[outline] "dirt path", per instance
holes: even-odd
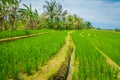
[[[72,80],[72,77],[76,67],[74,61],[75,63],[75,46],[73,42],[72,37],[70,35],[71,40],[71,44],[73,47],[74,48],[72,53],[70,59],[69,72],[67,78],[67,80]],[[69,33],[72,34],[74,32]]]
[[[73,42],[72,44],[71,42],[71,38],[70,33],[72,32],[69,32],[66,38],[66,41],[62,48],[58,51],[58,53],[51,58],[45,65],[40,68],[40,70],[33,75],[29,76],[24,76],[24,80],[48,80],[50,76],[54,75],[57,71],[59,71],[60,68],[63,63],[68,55],[67,53],[69,48],[71,44],[73,45]],[[70,63],[73,64],[73,63],[74,62]]]
[[[100,49],[94,44],[93,44],[98,51],[105,57],[108,64],[113,68],[117,70],[118,70],[117,79],[120,80],[120,66],[118,65],[111,59]]]
[[[5,42],[15,40],[24,38],[36,36],[42,34],[46,34],[50,32],[40,32],[42,33],[32,34],[21,36],[14,37],[8,38],[6,38],[0,39],[0,42]]]

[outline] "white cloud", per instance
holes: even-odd
[[[63,4],[64,8],[68,10],[68,12],[72,14],[76,14],[81,17],[85,19],[83,20],[88,20],[93,23],[101,23],[101,26],[103,26],[106,27],[103,25],[102,24],[108,24],[108,26],[119,26],[120,28],[120,16],[119,18],[120,12],[120,2],[116,2],[112,3],[106,2],[102,0],[64,0],[64,2],[61,0],[61,1],[59,0],[60,3]],[[39,12],[42,12],[43,11],[42,7],[45,3],[44,4],[45,0],[25,0],[24,2],[28,4],[30,1],[32,4],[34,9],[35,8],[40,9]],[[97,26],[97,24],[94,25]]]
[[[76,14],[82,17],[86,20],[88,20],[94,23],[96,22],[97,23],[110,24],[112,27],[112,23],[114,26],[115,24],[120,27],[120,16],[119,18],[120,12],[120,2],[114,3],[113,4],[109,3],[105,3],[101,1],[95,1],[91,0],[87,1],[83,0],[79,1],[77,0],[70,3],[69,4],[68,1],[70,0],[66,0],[66,4],[68,3],[68,6],[68,8],[67,6],[69,12],[73,14]]]

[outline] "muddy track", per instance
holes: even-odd
[[[40,32],[42,33],[32,34],[21,36],[14,37],[8,38],[6,38],[0,39],[0,42],[6,42],[15,40],[25,38],[36,36],[40,35],[41,34],[46,34],[51,32]]]
[[[72,66],[74,62],[74,53],[75,47],[73,43],[72,39],[70,35],[72,32],[69,32],[66,38],[66,42],[65,43],[62,47],[56,54],[57,55],[55,55],[46,62],[45,65],[41,66],[43,67],[40,66],[39,70],[32,75],[24,75],[24,74],[18,77],[22,78],[22,80],[70,80],[72,73],[73,75],[73,70]]]
[[[73,42],[71,36],[70,37],[71,31],[68,35],[69,38],[68,43],[68,47],[67,45],[68,48],[66,54],[67,52],[67,56],[66,56],[64,61],[63,62],[61,66],[57,72],[51,76],[50,76],[49,80],[71,80],[71,79],[73,72],[74,56],[75,48],[75,47]]]

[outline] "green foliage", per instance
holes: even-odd
[[[91,24],[91,23],[87,21],[87,22],[84,23],[83,19],[75,15],[67,15],[68,13],[68,11],[63,9],[62,5],[57,2],[58,1],[53,0],[49,1],[45,1],[46,4],[43,6],[44,12],[39,16],[38,12],[35,8],[35,11],[32,10],[32,5],[30,4],[29,6],[25,4],[22,5],[26,8],[19,8],[19,3],[22,1],[16,0],[1,0],[0,3],[0,7],[1,5],[0,10],[1,10],[0,15],[0,30],[9,30],[24,29],[28,29],[32,30],[46,28],[58,30],[57,29],[63,30],[64,29],[85,29],[85,28],[89,29],[94,28]]]
[[[67,29],[83,29],[84,25],[83,27],[83,19],[78,17],[76,16],[78,15],[69,15],[66,17],[66,21]]]
[[[99,27],[95,29],[100,30],[102,29]]]
[[[7,79],[14,78],[14,80],[18,79],[17,78],[19,73],[24,73],[31,74],[32,72],[32,70],[38,70],[38,66],[42,66],[50,57],[51,59],[51,56],[56,55],[54,54],[58,52],[57,51],[61,48],[65,41],[65,39],[67,35],[67,31],[58,31],[48,34],[41,35],[34,37],[27,38],[14,41],[5,43],[0,43],[0,56],[1,54],[0,59],[0,80],[5,80]]]
[[[0,5],[1,9],[0,7],[1,12],[0,13],[1,13],[0,16],[0,23],[1,21],[0,26],[0,30],[4,29],[7,30],[10,28],[13,30],[14,30],[18,27],[15,26],[15,23],[17,23],[17,19],[18,13],[17,15],[19,6],[19,0],[0,0]],[[9,24],[7,23],[10,22]]]
[[[95,44],[104,52],[114,61],[120,66],[120,54],[119,56],[120,50],[120,33],[115,33],[111,31],[101,31],[91,30],[87,30],[85,31],[86,35],[88,32],[91,36],[89,39],[89,41],[93,42]]]
[[[7,31],[1,31],[0,34],[0,39],[5,38],[13,37],[17,36],[21,36],[35,33],[43,32],[47,32],[52,31],[47,29],[43,29],[41,30],[21,30],[9,31],[11,30]]]
[[[32,5],[30,3],[30,6],[27,6],[26,4],[22,4],[24,5],[26,9],[21,8],[20,7],[19,12],[21,16],[21,18],[20,18],[24,25],[26,21],[27,27],[25,28],[30,29],[34,29],[32,30],[37,29],[38,25],[39,19],[38,20],[39,16],[37,10],[35,8],[35,11],[32,11]],[[25,18],[27,19],[24,19]]]
[[[89,29],[94,29],[94,25],[93,27],[92,24],[88,21],[86,21],[83,23],[84,27],[84,28]]]
[[[115,30],[116,32],[120,32],[120,28],[116,28]]]
[[[97,33],[97,31],[95,32],[94,30],[89,31],[85,30],[86,31],[77,31],[74,33],[72,35],[73,40],[76,46],[75,56],[76,60],[77,63],[78,61],[78,64],[75,64],[78,66],[74,73],[73,78],[73,80],[88,80],[86,79],[95,80],[93,79],[100,80],[117,80],[116,75],[117,75],[117,71],[113,68],[111,68],[111,67],[106,61],[105,57],[101,55],[101,53],[96,49],[95,48],[94,44],[93,46],[94,41],[96,45],[96,41],[99,41],[104,42],[104,40],[103,40],[105,37],[106,36],[104,33],[104,37],[102,34],[103,37],[102,37],[103,39],[101,40],[94,40],[93,37],[90,36],[92,36],[96,33]],[[100,49],[104,47],[105,45],[109,45],[107,46],[112,45],[114,44],[107,44],[106,40],[104,44],[106,44],[99,47]],[[111,52],[110,54],[116,55],[112,53],[114,52],[112,51],[111,51]],[[111,38],[110,37],[109,35],[107,40]],[[103,43],[99,43],[97,44],[98,47],[98,44],[100,45]],[[104,52],[107,52],[108,50],[104,50]],[[116,34],[115,36],[113,32],[112,34],[113,34],[115,38]],[[94,32],[94,34],[90,34],[93,32]],[[108,49],[109,49],[109,47],[107,47]],[[110,49],[114,49],[112,48],[110,48]],[[99,32],[102,33],[104,32]],[[101,37],[101,36],[97,36],[100,37]],[[88,35],[89,34],[91,35]]]

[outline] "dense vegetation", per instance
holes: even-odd
[[[55,55],[58,52],[65,42],[65,41],[68,31],[65,30],[74,30],[73,33],[70,33],[74,42],[76,47],[75,52],[75,68],[74,73],[75,74],[71,75],[73,80],[117,80],[117,76],[118,72],[117,69],[111,68],[111,66],[107,63],[106,58],[102,55],[100,51],[98,50],[99,49],[117,64],[120,66],[120,33],[118,33],[120,29],[116,28],[115,31],[109,31],[103,30],[100,28],[96,28],[99,30],[94,30],[94,28],[90,22],[89,21],[85,21],[80,17],[74,14],[74,15],[69,14],[68,15],[69,11],[63,9],[62,5],[57,2],[57,0],[45,1],[45,3],[43,7],[44,12],[40,14],[39,15],[37,10],[32,10],[32,6],[31,4],[29,5],[23,4],[24,8],[19,8],[19,3],[21,3],[21,0],[0,0],[0,41],[4,38],[12,38],[16,36],[20,36],[24,35],[40,33],[45,32],[51,32],[48,34],[39,34],[39,35],[16,40],[7,42],[0,42],[0,80],[10,80],[8,79],[18,80],[19,75],[23,75],[23,77],[26,73],[28,75],[32,74],[39,69],[49,60],[51,60],[51,57]],[[96,48],[97,46],[99,48],[97,50]],[[85,30],[87,29],[92,29],[90,30]],[[73,51],[73,49],[70,50]],[[69,62],[68,63],[70,66]],[[68,70],[67,68],[66,71]]]
[[[116,54],[119,54],[114,52],[115,49],[116,51],[116,47],[114,50],[114,46],[112,45],[116,45],[114,43],[116,42],[113,42],[113,44],[105,44],[104,46],[101,44],[105,43],[103,42],[107,43],[107,41],[111,40],[110,37],[112,35],[108,35],[104,32],[105,33],[101,32],[100,31],[100,36],[101,35],[104,37],[102,37],[103,39],[106,38],[107,40],[105,41],[106,40],[101,40],[97,39],[96,40],[91,42],[89,39],[89,37],[93,36],[94,36],[94,34],[90,34],[89,32],[93,32],[97,34],[99,33],[99,32],[95,31],[96,32],[92,31],[89,31],[85,32],[87,31],[81,32],[83,31],[78,31],[74,33],[73,32],[72,37],[74,42],[76,46],[76,50],[75,54],[76,62],[75,64],[77,65],[77,70],[76,68],[73,76],[73,80],[88,80],[86,79],[95,80],[117,80],[116,74],[117,76],[117,71],[113,68],[111,68],[111,67],[106,61],[105,57],[97,50],[93,44],[95,41],[95,43],[100,41],[102,43],[97,43],[97,45],[102,45],[102,46],[98,47],[103,50],[104,50],[104,52],[108,55],[113,54],[115,58],[118,56],[115,57]],[[108,46],[109,48],[107,48],[107,49],[111,48],[110,49],[111,52],[110,52],[104,48]],[[110,33],[115,37],[117,36],[113,33]],[[106,37],[106,36],[109,37],[108,39]],[[92,37],[91,41],[94,38]],[[120,53],[119,49],[118,51],[115,52],[118,52],[119,51]],[[113,40],[115,40],[114,37]],[[109,53],[111,54],[108,54]]]
[[[0,39],[4,38],[8,38],[11,37],[20,36],[32,34],[43,32],[50,32],[51,30],[44,29],[42,30],[19,30],[11,31],[9,30],[0,32]]]
[[[86,30],[85,29],[84,34],[88,34],[91,36],[88,38],[89,40],[90,41],[96,45],[106,54],[120,66],[120,54],[119,56],[120,48],[120,33],[115,33],[111,31],[112,32],[108,31],[102,31],[90,30]]]
[[[37,70],[39,68],[37,67],[44,64],[44,62],[45,62],[61,48],[65,41],[66,35],[67,35],[67,31],[61,31],[63,32],[57,31],[59,32],[54,32],[49,34],[39,35],[39,36],[27,38],[14,41],[5,43],[0,43],[0,80],[4,80],[12,78],[15,80],[16,80],[20,72],[24,73],[31,74],[32,69],[33,70]]]
[[[115,31],[120,32],[120,28],[116,28]]]
[[[55,29],[78,29],[89,28],[87,29],[92,28],[94,28],[89,21],[82,21],[84,20],[76,15],[72,15],[68,14],[68,11],[63,9],[62,5],[58,3],[56,2],[58,1],[53,0],[49,2],[50,1],[46,1],[44,7],[43,5],[44,12],[40,14],[38,14],[38,12],[35,8],[35,11],[32,10],[32,5],[30,4],[29,6],[25,4],[23,4],[25,8],[20,8],[19,6],[19,2],[20,4],[21,0],[0,0],[0,30],[10,30],[27,29],[40,29],[44,28]]]
[[[119,65],[120,65],[119,61],[120,57],[119,55],[120,49],[120,43],[119,42],[120,38],[120,34],[118,33],[108,31],[84,30],[78,30],[71,34],[76,47],[75,54],[75,59],[76,68],[74,74],[71,76],[73,76],[73,80],[90,79],[112,80],[116,80],[118,71],[113,68],[106,62],[106,58],[96,49],[94,45],[95,45],[101,50],[109,57]],[[68,31],[56,31],[48,34],[42,34],[38,36],[22,39],[8,42],[4,43],[0,43],[0,77],[1,75],[0,80],[6,80],[12,78],[15,80],[18,78],[19,74],[27,73],[28,75],[33,73],[33,71],[37,71],[40,65],[41,66],[47,62],[48,58],[49,59],[61,48],[65,41],[66,36]],[[45,30],[40,31],[41,32]]]

